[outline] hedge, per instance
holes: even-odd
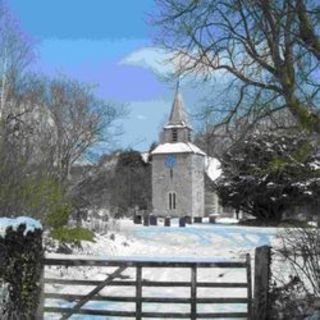
[[[42,270],[42,263],[44,252],[42,245],[42,229],[38,228],[30,229],[26,223],[7,227],[5,234],[0,234],[0,300],[0,319],[21,320],[30,320],[37,319],[37,311],[42,289],[41,282]]]

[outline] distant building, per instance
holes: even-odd
[[[192,129],[187,117],[178,84],[176,91],[168,123],[165,125],[160,136],[160,144],[151,152],[152,160],[152,197],[153,211],[156,215],[163,216],[169,215],[172,216],[205,216],[205,162],[206,154],[192,143]]]

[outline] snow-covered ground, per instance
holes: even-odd
[[[177,259],[197,258],[202,259],[227,259],[244,260],[245,254],[250,252],[253,260],[255,247],[263,245],[273,245],[278,229],[274,228],[267,228],[247,227],[234,225],[218,224],[213,225],[206,223],[189,225],[185,228],[179,228],[176,220],[171,227],[155,226],[146,227],[139,225],[134,225],[132,221],[123,220],[105,235],[98,235],[95,243],[83,242],[83,249],[76,253],[104,257],[133,257]],[[102,280],[112,272],[113,268],[79,267],[58,269],[51,267],[46,270],[46,277],[54,277],[96,279]],[[244,282],[246,278],[245,269],[201,269],[198,275],[198,281],[231,282]],[[144,269],[142,278],[146,280],[163,281],[171,280],[180,281],[190,281],[190,270],[184,269]],[[198,288],[198,297],[246,297],[246,289],[216,289]],[[156,288],[144,288],[143,296],[184,297],[190,297],[190,288],[161,289]],[[209,305],[198,305],[198,312],[223,312],[227,311],[246,312],[246,306],[241,304]],[[134,303],[103,302],[89,302],[85,308],[93,307],[97,308],[134,311]],[[190,305],[174,305],[174,311],[171,305],[147,303],[143,305],[143,311],[161,311],[190,312]],[[89,292],[93,287],[69,287],[57,285],[46,285],[46,292],[82,293]],[[122,287],[110,287],[102,290],[101,295],[134,295],[134,288]],[[69,302],[55,300],[51,300],[46,303],[51,306],[58,305],[73,305]],[[135,280],[133,269],[128,269],[123,274],[127,279]],[[95,317],[73,316],[72,319],[105,319],[107,317]],[[45,319],[58,319],[55,315],[48,314]],[[115,317],[109,317],[106,319],[115,319]]]

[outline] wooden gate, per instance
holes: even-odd
[[[44,266],[61,266],[72,267],[76,266],[91,267],[113,267],[117,268],[102,281],[82,279],[45,278],[45,292],[44,297],[47,304],[52,298],[74,303],[72,306],[45,306],[43,311],[61,314],[61,319],[69,319],[72,315],[77,314],[96,316],[106,316],[118,318],[125,317],[133,319],[158,318],[185,319],[202,319],[237,318],[252,319],[252,294],[250,257],[248,253],[245,261],[229,261],[177,259],[173,260],[131,259],[111,259],[62,257],[46,257]],[[243,270],[246,281],[240,282],[221,282],[199,281],[198,277],[204,268],[239,269]],[[144,279],[142,275],[144,268],[155,268],[156,273],[165,268],[186,268],[190,270],[190,281],[152,281]],[[198,290],[202,288],[243,288],[246,293],[244,297],[198,297]],[[159,288],[172,288],[184,287],[191,291],[189,297],[168,297],[161,295],[151,297],[143,295],[143,289],[152,287]],[[112,310],[105,310],[84,307],[90,301],[105,301],[131,303],[135,305],[134,311]],[[199,312],[198,304],[246,304],[246,312]],[[191,307],[189,312],[151,312],[143,311],[145,304],[187,304]],[[47,293],[48,284],[55,286],[59,285],[77,287],[89,286],[93,289],[88,293],[77,292],[77,294],[63,293]],[[131,296],[124,296],[102,295],[101,290],[109,286],[117,286],[134,287],[135,294]],[[133,280],[123,277],[123,272],[129,268],[133,269],[135,273]],[[176,310],[172,306],[169,310]]]

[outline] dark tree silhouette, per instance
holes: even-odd
[[[262,220],[280,221],[284,212],[289,212],[296,206],[311,206],[316,202],[320,192],[320,184],[319,155],[307,136],[301,135],[285,134],[279,135],[270,133],[261,135],[252,135],[241,144],[237,144],[222,157],[222,164],[223,176],[217,180],[217,189],[223,205],[242,210]]]

